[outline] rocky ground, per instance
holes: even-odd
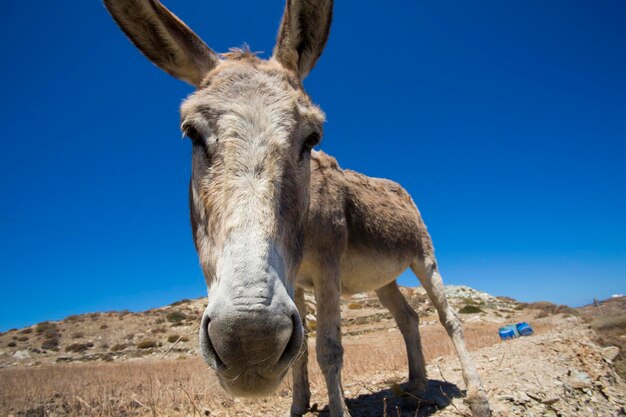
[[[516,339],[478,350],[474,354],[475,361],[482,378],[495,415],[500,416],[609,416],[626,415],[626,386],[611,365],[617,353],[617,348],[602,348],[592,342],[593,334],[587,329],[577,327],[581,320],[572,318],[553,330],[540,335]],[[434,359],[427,367],[430,378],[442,380],[444,385],[451,383],[459,387],[463,386],[458,364],[450,357]],[[441,411],[427,410],[422,415],[453,416],[470,415],[468,407],[453,387],[448,396],[451,403]]]
[[[17,416],[185,416],[210,415],[216,416],[283,415],[288,410],[291,393],[288,380],[275,396],[260,400],[232,399],[220,389],[214,378],[197,357],[197,325],[206,299],[183,301],[141,313],[119,312],[97,313],[69,317],[61,321],[40,323],[24,329],[15,329],[0,335],[0,393],[0,415]],[[622,298],[575,310],[546,303],[524,304],[507,297],[497,297],[466,287],[449,286],[446,292],[464,322],[466,337],[496,415],[505,416],[626,416],[626,386],[619,374],[621,359],[624,355],[626,299]],[[374,294],[359,294],[341,302],[345,352],[344,391],[354,416],[465,416],[470,412],[463,400],[463,386],[458,359],[422,288],[401,288],[420,316],[420,326],[430,382],[428,395],[430,402],[419,401],[401,388],[406,374],[406,363],[402,338],[388,312],[380,306]],[[308,296],[311,357],[310,362],[313,407],[309,415],[325,415],[326,391],[314,358],[315,302]],[[535,335],[502,342],[496,336],[499,325],[527,320],[536,330]]]

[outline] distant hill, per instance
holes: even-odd
[[[139,358],[184,357],[198,354],[198,328],[207,300],[203,298],[179,300],[167,306],[136,313],[125,311],[99,312],[70,316],[62,320],[42,322],[32,326],[13,330],[0,334],[0,367],[29,366],[54,363],[135,360]],[[504,323],[515,313],[525,308],[537,308],[544,314],[572,311],[567,307],[558,307],[548,303],[529,305],[507,297],[498,297],[464,286],[447,286],[446,291],[451,304],[459,310],[464,320],[497,323]],[[374,292],[355,295],[342,301],[343,335],[352,336],[375,332],[395,326],[390,314],[380,304]],[[401,287],[402,291],[426,324],[437,322],[435,311],[422,288]],[[310,329],[315,330],[315,303],[311,294],[306,296],[310,312],[307,317]]]

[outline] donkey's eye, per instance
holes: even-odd
[[[194,144],[200,144],[202,141],[202,137],[196,128],[190,125],[185,125],[183,128],[183,132],[185,136],[189,138]]]
[[[302,148],[300,154],[300,159],[301,159],[306,155],[304,154],[310,153],[313,148],[314,147],[318,144],[319,144],[321,138],[318,132],[312,132],[303,143]]]

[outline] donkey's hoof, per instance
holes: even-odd
[[[306,414],[307,412],[312,411],[308,405],[304,406],[297,406],[293,404],[290,410],[286,415],[292,417],[300,417]]]
[[[481,392],[479,394],[472,396],[467,399],[469,403],[470,408],[474,417],[491,417],[491,412],[488,400],[485,394]]]
[[[308,399],[299,405],[294,402],[291,407],[291,409],[287,416],[294,417],[301,417],[309,412],[314,413],[319,413],[318,405],[319,404],[315,403],[311,406],[309,406],[309,401]]]

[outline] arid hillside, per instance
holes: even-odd
[[[94,313],[70,316],[60,321],[47,321],[22,329],[8,331],[0,336],[0,367],[31,366],[58,363],[83,362],[117,362],[142,358],[182,358],[197,355],[198,327],[201,315],[206,305],[206,298],[179,301],[164,307],[137,313],[125,311]],[[448,292],[454,306],[458,308],[468,323],[491,323],[493,328],[513,317],[524,306],[512,299],[500,298],[466,287],[448,286]],[[380,305],[376,296],[372,294],[359,294],[344,300],[342,305],[343,333],[347,338],[385,331],[396,327],[390,313]],[[437,321],[436,314],[425,293],[421,288],[401,288],[423,320],[422,325],[431,325]],[[311,332],[315,331],[315,303],[311,295],[306,295],[310,312],[307,319]]]
[[[264,416],[285,415],[289,408],[290,386],[287,380],[275,396],[266,399],[248,400],[233,399],[223,392],[213,374],[198,356],[197,328],[206,298],[179,301],[168,306],[140,313],[120,312],[90,313],[0,334],[0,415],[25,416]],[[497,297],[466,287],[448,286],[447,294],[464,322],[466,337],[497,415],[602,416],[624,415],[626,387],[618,372],[623,372],[626,301],[623,297],[579,309],[545,303],[524,304],[508,297]],[[430,379],[429,401],[420,401],[403,391],[401,384],[407,374],[404,344],[392,318],[380,305],[374,294],[359,294],[343,301],[342,312],[345,353],[344,389],[354,416],[465,416],[469,411],[462,398],[464,387],[454,350],[423,290],[419,288],[401,288],[420,316],[422,340]],[[313,400],[311,415],[325,415],[326,391],[314,356],[315,303],[309,295],[310,366]],[[498,326],[527,320],[535,329],[535,335],[501,343],[497,334]]]

